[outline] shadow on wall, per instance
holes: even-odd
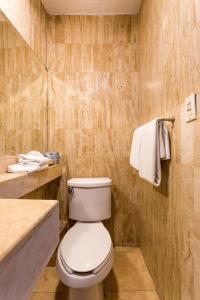
[[[111,219],[103,221],[111,236],[112,240],[114,246],[137,246],[139,243],[139,208],[135,199],[137,197],[137,193],[130,195],[123,189],[126,187],[116,186],[112,186],[112,207],[111,211],[112,213]],[[133,214],[134,211],[134,216]]]
[[[169,182],[170,175],[169,177],[170,171],[171,161],[169,160],[167,161],[163,161],[161,162],[162,168],[162,176],[161,185],[158,187],[153,187],[155,191],[156,191],[163,195],[163,196],[168,198],[169,196],[169,188],[170,180]]]

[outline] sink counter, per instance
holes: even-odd
[[[49,200],[11,199],[0,199],[0,267],[2,262],[6,257],[10,255],[19,248],[23,246],[26,241],[34,232],[41,222],[44,222],[52,212],[58,206],[58,202],[55,200]]]
[[[45,170],[37,172],[29,173],[17,174],[4,172],[0,173],[0,198],[19,198],[29,193],[50,182],[57,178],[61,177],[62,176],[62,172],[61,165],[57,164],[59,165],[54,165]]]
[[[18,299],[23,300],[27,299],[34,285],[51,256],[57,245],[59,240],[59,213],[58,202],[55,200],[41,200],[19,199],[0,199],[0,299],[9,300],[14,300]]]

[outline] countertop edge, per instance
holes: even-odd
[[[11,247],[10,247],[1,255],[0,260],[0,267],[1,267],[6,264],[7,260],[12,256],[16,254],[31,238],[36,230],[43,225],[46,220],[55,212],[56,214],[56,211],[59,212],[59,204],[58,200],[48,200],[38,199],[35,201],[43,201],[41,202],[52,201],[52,202],[53,205],[46,210],[45,216],[42,216],[38,218],[31,228],[26,231],[21,237],[20,235],[20,241],[16,241],[16,243],[13,243]],[[5,201],[14,200],[20,200],[18,199],[5,199]],[[30,201],[30,199],[22,199],[25,201]],[[54,205],[53,203],[54,201]]]

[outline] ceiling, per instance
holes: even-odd
[[[142,0],[42,0],[43,3],[48,13],[54,15],[103,15],[124,14],[137,14]]]

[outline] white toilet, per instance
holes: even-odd
[[[109,273],[112,268],[113,262],[113,247],[111,238],[109,233],[101,221],[111,218],[111,186],[112,182],[110,178],[74,178],[67,181],[70,196],[69,205],[69,218],[77,221],[73,227],[66,233],[58,248],[57,261],[57,271],[61,281],[69,288],[68,300],[103,300],[103,293],[102,282]]]

